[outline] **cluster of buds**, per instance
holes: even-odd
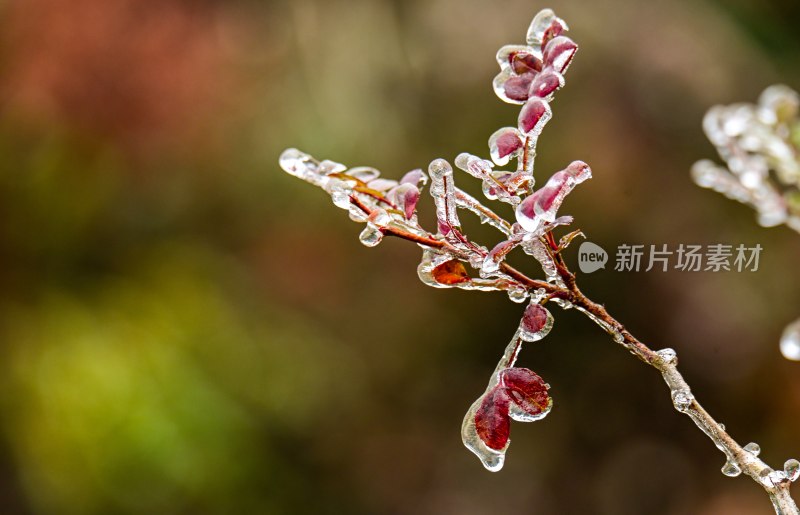
[[[758,221],[762,226],[769,227],[783,224],[800,233],[800,95],[785,85],[772,85],[762,93],[757,104],[736,104],[728,106],[716,106],[709,110],[704,119],[704,130],[722,158],[727,164],[727,169],[707,160],[697,161],[692,170],[692,176],[698,185],[716,190],[730,198],[752,206],[758,212]],[[800,361],[800,318],[787,326],[781,338],[780,347],[782,355],[788,359]]]
[[[486,391],[475,401],[464,419],[462,434],[465,445],[479,457],[487,470],[501,469],[509,442],[510,419],[529,422],[543,418],[553,407],[547,384],[531,370],[513,366],[523,343],[541,340],[551,329],[554,318],[543,305],[551,299],[568,308],[567,301],[553,297],[544,289],[530,290],[504,261],[508,253],[518,246],[540,263],[546,277],[545,285],[563,286],[563,276],[557,272],[557,255],[580,231],[574,231],[556,243],[550,231],[557,226],[571,224],[572,217],[556,215],[567,194],[578,184],[592,177],[589,166],[577,160],[550,177],[543,187],[535,190],[534,161],[537,140],[552,115],[551,102],[554,95],[564,84],[564,75],[578,48],[565,34],[568,26],[548,8],[535,15],[527,34],[526,45],[504,45],[496,55],[500,70],[493,82],[495,93],[505,102],[521,105],[517,127],[503,127],[492,134],[488,142],[491,161],[462,152],[454,161],[455,167],[482,181],[482,191],[487,199],[509,204],[514,214],[513,222],[504,219],[477,199],[455,186],[453,168],[445,159],[435,159],[429,166],[427,175],[421,170],[410,171],[399,181],[381,179],[377,170],[367,167],[350,168],[328,160],[319,161],[296,149],[288,149],[280,156],[280,166],[290,174],[326,190],[335,205],[348,211],[351,220],[366,224],[359,238],[364,245],[375,246],[388,234],[415,241],[424,249],[418,272],[421,281],[433,287],[506,292],[513,302],[528,303],[518,328],[491,377]],[[487,248],[470,240],[462,229],[458,211],[468,211],[503,234],[499,242]],[[429,183],[436,210],[437,228],[432,233],[421,226],[415,212],[422,188]],[[495,166],[504,167],[516,160],[516,168],[496,170]]]

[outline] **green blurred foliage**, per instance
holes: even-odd
[[[460,417],[481,390],[522,310],[501,296],[427,289],[415,279],[418,248],[391,240],[368,252],[356,242],[357,229],[321,193],[279,171],[276,156],[289,145],[351,165],[373,164],[390,177],[462,151],[485,155],[488,135],[515,120],[516,110],[497,101],[491,90],[497,47],[520,40],[538,6],[527,2],[390,1],[247,1],[21,0],[2,3],[0,161],[0,502],[2,513],[431,513],[768,514],[769,506],[755,485],[721,476],[722,457],[688,421],[673,412],[660,379],[617,348],[575,312],[558,313],[552,336],[524,352],[521,360],[552,383],[556,409],[542,423],[515,426],[506,470],[489,475],[459,442]],[[785,229],[758,229],[751,211],[691,184],[690,163],[713,152],[700,130],[701,114],[713,103],[751,100],[773,81],[799,86],[797,8],[794,3],[738,1],[561,1],[548,4],[569,22],[581,49],[554,106],[554,116],[539,144],[538,180],[576,158],[591,163],[596,177],[573,194],[564,208],[592,240],[609,249],[621,243],[762,243],[762,270],[753,274],[621,274],[608,271],[581,278],[584,289],[655,347],[674,346],[697,395],[741,441],[759,441],[771,464],[799,454],[796,423],[800,418],[800,375],[777,351],[777,337],[800,305],[796,260],[800,240]],[[497,236],[467,221],[469,235],[490,245]],[[512,261],[535,274],[533,264],[516,255]],[[459,175],[458,184],[475,193],[477,186]]]

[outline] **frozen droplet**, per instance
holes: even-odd
[[[510,287],[508,290],[508,294],[509,298],[512,302],[519,303],[525,302],[528,297],[528,292],[525,288],[519,287]]]
[[[380,228],[369,222],[361,233],[359,239],[363,245],[370,247],[373,247],[377,245],[381,242],[383,238],[383,234]]]
[[[788,459],[784,464],[784,472],[786,476],[789,480],[793,482],[800,478],[800,461],[793,459]]]
[[[672,365],[677,365],[677,355],[674,349],[668,348],[664,348],[656,352],[659,356],[664,362],[665,364]]]
[[[350,201],[350,195],[354,193],[351,184],[347,181],[336,179],[331,179],[328,183],[326,189],[330,195],[334,205],[342,209],[349,210],[351,202]]]
[[[780,344],[780,353],[787,359],[795,361],[800,361],[800,318],[787,326],[781,337]]]
[[[721,430],[725,431],[726,427],[725,424],[721,423],[718,424]]]
[[[528,44],[532,46],[540,46],[542,42],[545,32],[551,25],[554,21],[558,21],[566,27],[560,19],[559,21],[552,9],[544,9],[535,15],[529,27],[526,38]]]
[[[279,159],[279,164],[283,170],[292,175],[305,181],[320,187],[324,187],[329,179],[319,169],[320,163],[311,156],[294,148],[289,148],[282,153]]]
[[[381,208],[376,208],[369,214],[368,221],[378,228],[382,228],[387,226],[392,222],[392,217],[388,214],[386,210]]]
[[[672,392],[672,399],[675,409],[681,412],[684,412],[688,410],[694,400],[693,394],[687,389],[679,389]]]
[[[751,442],[744,446],[743,449],[752,454],[757,457],[760,454],[761,450],[760,446],[756,443],[755,442]]]
[[[519,335],[522,340],[529,342],[534,342],[542,339],[549,333],[552,328],[554,321],[552,314],[540,304],[531,301],[526,308],[520,323],[519,330]]]
[[[365,183],[368,183],[374,181],[379,177],[380,173],[377,169],[370,167],[362,166],[354,167],[347,171],[347,175],[355,178]],[[379,189],[372,186],[370,186],[374,189]]]
[[[723,467],[722,466],[721,472],[726,476],[731,477],[735,477],[741,474],[741,468],[732,461],[727,461]]]
[[[359,207],[355,204],[350,203],[348,210],[349,212],[350,219],[356,222],[367,222],[367,214]]]

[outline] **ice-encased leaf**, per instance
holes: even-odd
[[[510,423],[509,414],[509,406],[511,399],[506,389],[496,386],[484,395],[480,405],[474,417],[476,432],[485,445],[491,449],[498,451],[506,449],[509,442]]]
[[[542,378],[532,371],[526,368],[514,368],[506,369],[500,372],[500,385],[504,387],[513,403],[509,410],[509,416],[515,420],[523,422],[529,422],[542,419],[548,414],[552,407],[552,399],[548,392],[549,386]]]
[[[469,281],[470,278],[463,263],[455,259],[452,259],[436,266],[435,266],[431,272],[432,277],[437,283],[445,285],[453,285]]]
[[[328,176],[319,173],[319,162],[309,155],[294,148],[289,148],[282,153],[279,159],[279,164],[283,170],[292,175],[305,181],[323,188],[328,181]]]

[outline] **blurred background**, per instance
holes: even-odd
[[[776,345],[783,327],[800,314],[800,237],[784,228],[760,229],[751,210],[692,184],[688,169],[695,160],[716,155],[701,131],[702,114],[712,104],[755,100],[762,89],[776,81],[800,88],[800,3],[773,0],[567,1],[348,0],[252,1],[244,0],[6,0],[0,7],[0,510],[10,514],[256,513],[261,514],[772,514],[764,492],[749,479],[722,476],[723,457],[687,418],[674,412],[660,375],[636,361],[578,313],[559,311],[550,337],[523,350],[520,364],[534,369],[551,384],[556,409],[540,424],[515,424],[505,470],[492,475],[461,444],[459,430],[464,411],[482,391],[523,310],[503,295],[428,289],[415,278],[420,249],[392,239],[369,251],[356,240],[359,230],[322,192],[283,173],[276,164],[281,150],[291,146],[350,165],[374,165],[390,178],[464,151],[487,156],[486,139],[497,128],[515,123],[517,110],[493,96],[494,53],[502,44],[522,42],[532,15],[548,5],[567,21],[580,49],[539,146],[539,181],[576,158],[591,163],[595,178],[571,194],[563,209],[592,240],[612,252],[618,244],[741,243],[764,247],[758,273],[620,273],[609,269],[581,278],[583,288],[653,348],[674,347],[697,396],[742,444],[755,440],[772,466],[800,455],[800,364],[783,360]],[[498,236],[475,222],[464,222],[471,237],[491,246]],[[534,275],[539,267],[522,255],[511,261]],[[457,185],[475,193],[480,186],[462,173]],[[431,224],[432,206],[422,201],[422,219]]]

